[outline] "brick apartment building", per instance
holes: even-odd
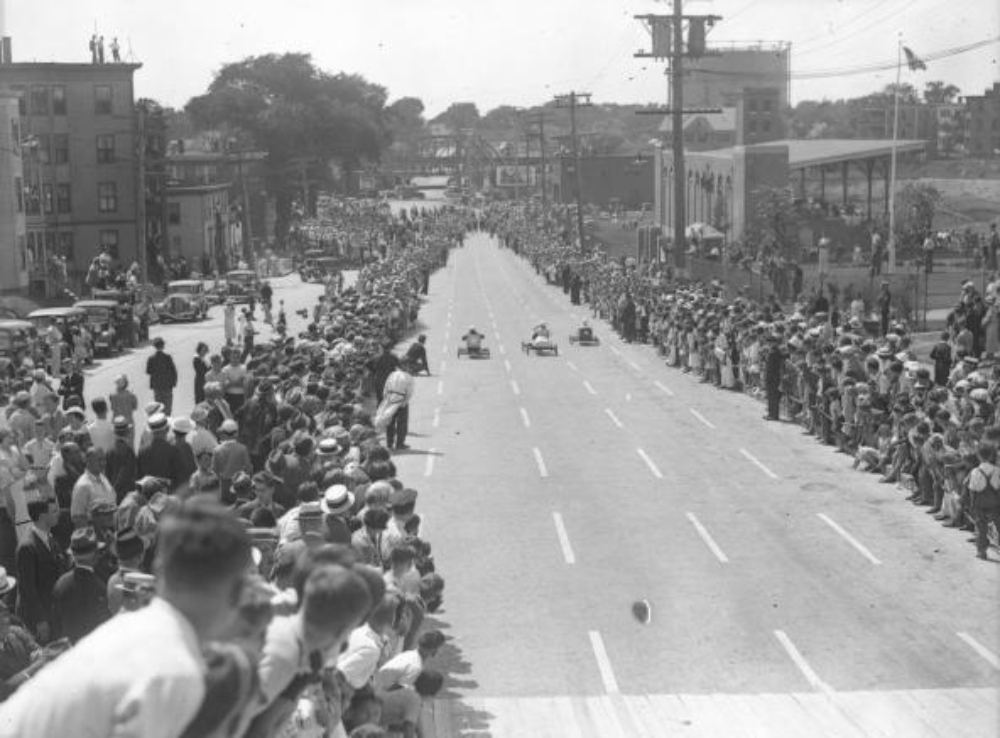
[[[966,105],[967,125],[966,136],[968,154],[975,157],[994,158],[1000,155],[1000,83],[994,83],[992,88],[977,96],[966,96]]]

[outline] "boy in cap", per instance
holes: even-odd
[[[219,426],[219,445],[213,453],[213,460],[212,469],[219,477],[221,481],[222,499],[224,504],[232,504],[233,500],[230,489],[234,479],[239,473],[249,474],[253,471],[251,459],[247,447],[237,439],[238,426],[235,420],[227,419]]]

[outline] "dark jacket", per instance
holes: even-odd
[[[175,488],[188,478],[183,476],[183,468],[180,453],[176,447],[160,436],[154,437],[150,445],[140,450],[138,456],[138,472],[140,476],[152,476],[170,480],[173,488]]]
[[[76,643],[110,618],[106,593],[106,586],[93,570],[80,567],[76,567],[60,577],[54,588],[52,629],[54,638],[65,637]]]
[[[40,622],[51,622],[52,612],[53,590],[64,569],[66,561],[58,543],[52,538],[52,548],[47,547],[37,532],[33,530],[30,538],[19,546],[16,553],[16,566],[18,582],[16,612],[29,629],[35,632]]]
[[[177,385],[177,372],[176,367],[171,356],[162,351],[156,351],[147,361],[146,373],[150,376],[150,387],[154,390],[171,390]]]
[[[105,463],[105,474],[116,493],[116,500],[119,504],[126,494],[134,490],[136,481],[138,477],[138,458],[130,443],[120,438],[115,440],[115,446],[107,455]]]

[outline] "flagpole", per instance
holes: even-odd
[[[901,57],[902,53],[901,38],[897,37],[897,71],[894,95],[893,127],[891,149],[890,178],[888,198],[889,210],[888,253],[889,262],[887,271],[891,274],[896,272],[896,246],[895,223],[895,191],[897,171],[897,149],[898,127],[901,75]]]

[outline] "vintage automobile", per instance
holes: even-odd
[[[209,302],[205,282],[201,280],[180,280],[167,283],[167,296],[175,294],[181,294],[188,295],[198,307],[201,313],[202,318],[207,317]]]
[[[125,331],[121,325],[122,316],[119,303],[112,300],[95,300],[76,301],[73,307],[85,311],[89,330],[93,338],[94,351],[96,355],[111,356],[123,349]]]
[[[324,256],[316,258],[307,258],[300,269],[299,273],[303,281],[309,283],[323,283],[329,275],[336,275],[340,274],[342,267],[342,260],[337,257]]]
[[[25,320],[3,319],[0,323],[0,358],[10,361],[15,367],[20,366],[25,357],[35,359],[34,354],[36,342],[36,332],[33,324]]]
[[[201,320],[203,316],[200,306],[194,295],[178,292],[167,295],[165,299],[156,304],[155,308],[161,323],[194,322]]]
[[[237,302],[249,302],[251,298],[256,299],[259,288],[259,282],[256,272],[249,270],[234,270],[226,273],[227,297]]]
[[[50,326],[55,325],[66,337],[70,328],[88,322],[87,311],[77,307],[58,307],[56,308],[46,308],[33,311],[27,316],[27,320],[34,326],[39,335],[48,330]],[[88,352],[85,361],[89,363],[92,359],[92,353]],[[68,357],[72,351],[68,351],[63,355]]]

